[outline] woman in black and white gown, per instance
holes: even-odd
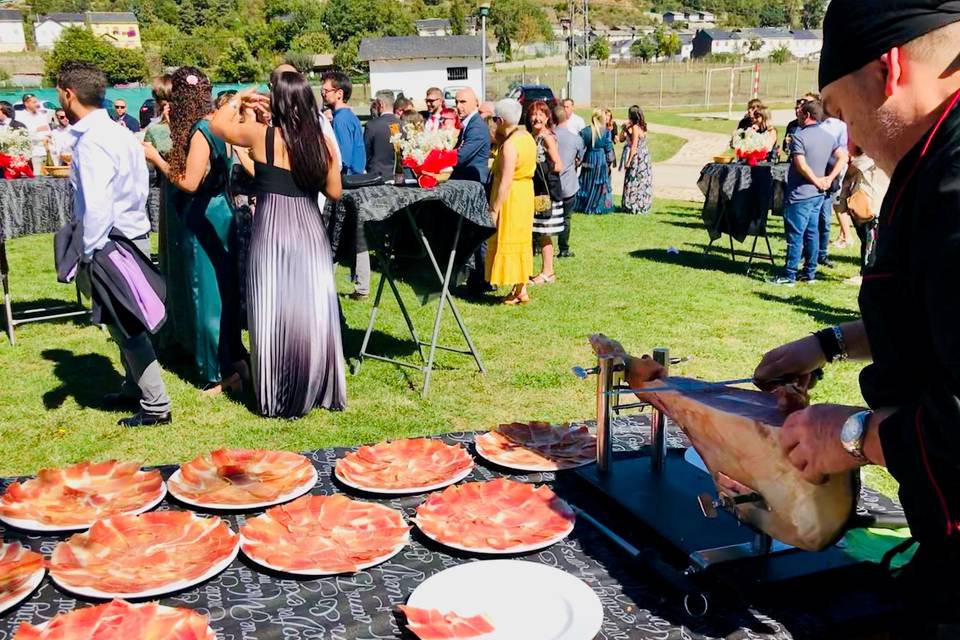
[[[331,250],[317,203],[318,191],[331,199],[338,200],[342,192],[340,174],[318,120],[316,100],[306,79],[300,73],[284,72],[272,86],[269,101],[250,90],[242,92],[217,111],[210,126],[214,132],[232,145],[249,148],[255,167],[257,202],[248,259],[248,324],[250,335],[254,385],[258,408],[262,415],[293,418],[303,416],[316,406],[336,410],[346,408],[346,378]],[[239,113],[247,107],[270,116],[270,127],[262,122],[267,118],[239,118]]]

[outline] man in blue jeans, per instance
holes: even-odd
[[[828,166],[837,151],[837,141],[830,132],[820,127],[819,123],[823,118],[823,109],[820,102],[811,100],[802,104],[799,110],[801,128],[793,135],[791,146],[791,163],[788,174],[784,221],[787,243],[786,269],[785,274],[772,280],[773,284],[794,286],[797,280],[801,254],[805,261],[803,278],[811,283],[815,281],[819,247],[819,218],[824,199],[824,192],[829,189],[833,178],[829,175]]]
[[[836,118],[827,117],[818,125],[833,136],[837,140],[838,149],[829,166],[832,175],[836,173],[837,179],[832,182],[824,200],[819,219],[819,238],[818,265],[830,268],[833,264],[828,257],[831,223],[834,213],[833,205],[840,190],[845,172],[849,162],[848,143],[848,132],[846,123]]]

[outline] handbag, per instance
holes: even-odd
[[[542,161],[538,160],[536,168],[538,183],[535,187],[541,194],[547,197],[553,202],[559,202],[563,200],[563,195],[562,186],[559,174],[553,172],[553,165],[543,146],[542,140],[537,138],[538,158],[542,156],[545,159]],[[537,210],[540,211],[547,211],[549,207]]]

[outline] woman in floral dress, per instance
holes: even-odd
[[[632,105],[628,112],[629,123],[622,135],[623,140],[628,146],[629,151],[626,162],[622,203],[623,210],[628,213],[643,215],[649,213],[653,200],[652,165],[649,150],[646,143],[647,125],[641,108],[637,105]]]

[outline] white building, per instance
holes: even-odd
[[[791,31],[781,28],[768,27],[751,29],[733,30],[705,29],[698,31],[693,40],[692,57],[702,57],[712,54],[737,54],[748,60],[761,60],[769,58],[772,53],[782,48],[787,48],[793,58],[810,58],[818,56],[822,48],[822,32],[814,30],[805,30]]]
[[[69,27],[85,27],[85,18],[83,14],[75,13],[51,13],[38,18],[34,25],[35,42],[38,49],[45,50],[52,49],[64,30]]]
[[[26,51],[26,42],[23,25],[23,16],[20,11],[6,9],[8,10],[0,10],[0,51],[5,52],[19,52]]]
[[[438,18],[436,19],[423,19],[415,21],[415,27],[419,36],[442,36],[453,35],[449,20],[445,18]],[[464,24],[466,35],[476,35],[477,26],[475,17],[471,16],[464,19]]]
[[[703,11],[668,11],[663,14],[661,20],[664,24],[671,25],[678,23],[686,23],[692,28],[712,28],[716,22],[715,16],[711,12]]]
[[[370,64],[370,95],[383,91],[403,94],[422,107],[427,88],[436,87],[441,89],[471,87],[481,97],[481,72],[482,44],[480,36],[436,36],[430,37],[403,36],[399,37],[365,38],[360,43],[359,60]]]

